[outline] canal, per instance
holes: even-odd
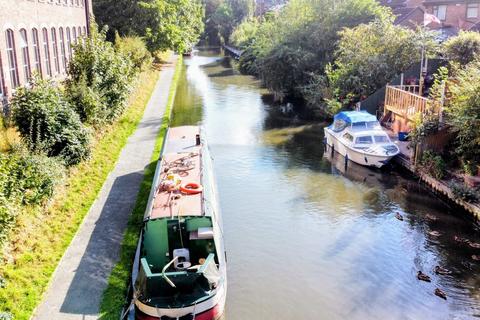
[[[291,114],[287,106],[273,106],[267,94],[256,79],[241,75],[232,68],[230,60],[213,51],[201,51],[195,56],[185,59],[174,107],[172,125],[203,124],[213,157],[223,217],[228,260],[228,293],[225,319],[230,320],[273,319],[465,319],[480,317],[480,262],[474,259],[480,252],[480,248],[474,248],[480,241],[479,233],[468,220],[412,180],[395,172],[383,173],[350,164],[345,171],[343,160],[324,151],[322,124],[303,122]],[[448,275],[436,275],[433,270],[437,264],[453,272]],[[419,269],[431,277],[431,283],[416,280]],[[436,287],[447,293],[447,301],[433,295]],[[402,222],[394,217],[398,212],[405,218]]]

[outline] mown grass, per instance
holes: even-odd
[[[64,186],[58,190],[51,202],[44,208],[27,208],[19,213],[16,227],[11,234],[9,242],[4,249],[4,260],[0,266],[0,277],[5,279],[4,287],[0,289],[0,312],[10,312],[16,320],[25,319],[30,319],[34,310],[48,286],[49,282],[58,263],[90,208],[109,173],[114,167],[120,153],[128,138],[135,130],[143,115],[144,110],[160,74],[158,70],[148,70],[141,74],[129,101],[129,106],[124,115],[114,124],[104,130],[101,134],[97,135],[90,160],[83,163],[71,170]]]
[[[144,176],[135,206],[129,219],[127,228],[122,243],[120,260],[113,270],[109,278],[108,285],[103,295],[100,310],[100,319],[105,320],[113,319],[117,320],[124,305],[130,280],[131,270],[146,207],[153,180],[158,158],[161,152],[164,140],[169,124],[177,86],[181,74],[182,64],[182,59],[180,55],[177,63],[170,91],[161,129],[157,137],[154,151],[152,155],[151,162],[145,171]]]

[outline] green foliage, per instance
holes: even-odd
[[[390,81],[397,75],[414,63],[420,60],[421,47],[433,43],[433,34],[419,30],[415,31],[393,24],[393,16],[387,16],[368,23],[345,29],[339,33],[340,37],[338,48],[335,53],[336,57],[334,65],[327,73],[330,84],[333,88],[336,97],[348,104],[359,101],[361,97],[370,95]]]
[[[115,52],[113,45],[109,42],[105,41],[105,31],[97,32],[94,30],[91,34],[88,40],[75,46],[75,54],[70,63],[66,85],[67,96],[82,120],[90,124],[99,125],[112,122],[120,116],[125,109],[127,99],[131,90],[131,83],[134,72],[130,59],[121,52]]]
[[[440,179],[440,180],[444,178],[446,173],[446,166],[445,162],[442,157],[429,150],[423,152],[420,164],[422,168],[426,173],[430,175],[436,179]]]
[[[464,184],[452,182],[449,185],[455,198],[456,198],[469,202],[475,202],[479,200],[480,198],[479,192],[469,187]]]
[[[116,52],[121,54],[131,60],[135,72],[145,71],[150,66],[153,61],[151,53],[148,50],[144,41],[139,37],[121,37],[117,34],[115,41],[115,48]]]
[[[199,0],[145,0],[141,1],[121,0],[99,0],[93,2],[95,15],[101,27],[110,26],[109,38],[113,40],[116,31],[122,36],[132,36],[136,35],[144,38],[151,52],[159,50],[176,50],[180,52],[188,51],[198,40],[203,30],[203,22],[204,10],[202,5]]]
[[[23,138],[31,150],[43,151],[50,157],[60,156],[67,165],[72,165],[77,164],[88,157],[90,152],[90,135],[88,130],[84,127],[79,118],[65,98],[59,88],[47,81],[35,77],[30,84],[30,87],[22,87],[17,89],[12,99],[12,106],[13,120]]]
[[[251,19],[253,16],[255,8],[255,4],[254,0],[224,0],[219,3],[212,15],[211,19],[224,43],[227,42],[237,26],[241,25],[244,20]]]
[[[255,38],[260,26],[260,21],[256,18],[252,17],[244,20],[241,24],[237,26],[233,32],[230,37],[230,43],[239,48],[245,49],[252,45],[252,42]]]
[[[480,33],[472,31],[460,31],[459,35],[455,37],[449,38],[444,44],[444,53],[447,59],[453,62],[465,65],[474,60],[477,59],[480,54]]]
[[[480,164],[480,69],[480,61],[473,61],[465,67],[453,70],[454,80],[449,82],[448,86],[450,94],[446,110],[447,116],[447,122],[456,134],[456,149],[455,151],[464,164],[474,167]]]
[[[10,229],[14,226],[17,213],[20,205],[31,205],[40,204],[44,202],[52,196],[57,186],[63,179],[65,175],[64,167],[61,162],[53,158],[49,158],[42,154],[30,152],[21,146],[17,146],[9,152],[0,154],[0,244],[5,240]]]
[[[339,1],[323,0],[291,0],[281,11],[268,14],[261,21],[256,32],[251,30],[255,24],[247,22],[239,26],[238,31],[234,32],[234,39],[239,40],[246,45],[248,56],[240,61],[240,69],[249,70],[261,77],[267,87],[279,97],[287,95],[298,96],[312,96],[313,90],[312,81],[316,83],[319,77],[324,76],[326,66],[333,62],[336,44],[339,39],[339,32],[345,28],[353,27],[387,15],[388,10],[372,0],[343,0]]]
[[[136,17],[139,23],[143,22],[145,25],[145,30],[140,30],[136,34],[143,35],[151,51],[172,49],[182,53],[191,49],[198,40],[203,31],[204,26],[203,24],[204,8],[198,0],[145,0],[138,2],[141,8],[141,17]]]

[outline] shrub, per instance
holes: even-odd
[[[15,221],[16,213],[17,211],[14,205],[13,201],[7,199],[4,195],[0,194],[0,244],[4,242],[7,238],[8,233],[14,225]]]
[[[117,33],[115,41],[115,50],[131,60],[133,66],[132,71],[137,72],[146,70],[151,64],[153,60],[151,54],[148,50],[144,41],[139,37],[120,37]]]
[[[64,97],[61,91],[49,82],[38,78],[34,78],[31,83],[31,87],[24,87],[17,89],[13,97],[12,102],[13,121],[16,124],[21,135],[31,150],[44,151],[48,156],[52,157],[61,156],[67,165],[73,165],[78,163],[89,156],[90,148],[89,149],[90,138],[89,131],[84,127],[79,118]]]
[[[437,179],[441,179],[445,177],[446,171],[446,166],[445,162],[441,156],[435,155],[432,151],[428,150],[422,153],[422,157],[420,163],[421,167],[426,171],[426,173]]]
[[[459,35],[451,38],[446,41],[444,45],[444,51],[446,58],[451,61],[459,63],[465,65],[474,60],[480,53],[480,33],[472,31],[460,31]]]
[[[67,96],[82,120],[90,124],[96,125],[100,125],[104,123],[110,123],[122,114],[126,106],[126,102],[131,89],[132,64],[129,58],[120,53],[115,51],[113,45],[105,40],[105,31],[101,32],[97,32],[93,26],[92,33],[89,38],[75,46],[75,54],[69,65],[68,76],[66,83],[66,88]]]

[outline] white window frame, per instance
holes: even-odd
[[[31,77],[31,69],[29,53],[28,37],[27,30],[23,28],[19,31],[20,37],[20,46],[22,57],[22,65],[24,76],[24,83],[28,83]]]
[[[433,13],[439,20],[444,21],[446,20],[447,12],[447,5],[437,5],[433,7]]]
[[[42,78],[43,76],[41,61],[40,45],[39,38],[38,29],[34,28],[32,30],[32,48],[34,55],[34,63],[35,69],[39,74]]]
[[[479,11],[479,3],[477,2],[473,2],[471,3],[467,3],[466,16],[467,19],[476,18],[478,18],[479,14],[478,9]]]
[[[44,28],[42,30],[43,43],[44,53],[45,57],[44,57],[46,68],[47,74],[50,78],[53,75],[52,70],[50,53],[49,48],[50,48],[49,44],[48,31],[49,33],[48,29]]]

